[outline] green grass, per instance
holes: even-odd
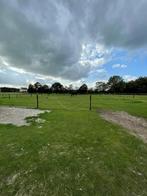
[[[128,96],[96,95],[92,96],[92,111],[88,111],[89,105],[89,96],[87,95],[70,97],[69,95],[39,95],[39,107],[42,109],[50,109],[52,113],[45,113],[40,116],[47,121],[41,126],[32,120],[31,126],[26,126],[18,127],[11,125],[0,125],[0,196],[19,195],[28,195],[39,196],[41,195],[62,196],[138,196],[136,195],[147,196],[147,145],[137,138],[129,134],[126,130],[119,126],[107,122],[101,119],[97,111],[99,109],[110,109],[119,111],[123,110],[133,115],[140,116],[147,118],[147,96],[136,96],[135,98]],[[36,107],[36,100],[35,96],[25,95],[21,95],[11,94],[10,100],[7,95],[0,97],[0,105],[23,106],[30,108]]]

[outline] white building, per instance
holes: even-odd
[[[22,93],[26,93],[28,89],[24,87],[23,87],[21,88],[20,89],[21,94]]]

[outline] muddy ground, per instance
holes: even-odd
[[[110,122],[115,123],[122,126],[123,127],[129,130],[130,133],[136,136],[141,138],[143,141],[147,143],[147,120],[143,118],[139,117],[136,117],[131,115],[126,112],[122,111],[118,112],[108,111],[100,111],[100,116],[104,119]]]
[[[37,116],[42,113],[46,112],[50,112],[46,110],[30,109],[22,108],[10,107],[6,107],[2,106],[4,107],[0,107],[0,124],[12,124],[18,126],[29,125],[29,124],[26,120],[27,117],[32,117]]]

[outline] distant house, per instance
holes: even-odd
[[[25,93],[29,90],[27,88],[23,87],[21,88],[20,89],[21,94],[22,93]]]

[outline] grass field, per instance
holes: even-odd
[[[40,125],[33,119],[28,119],[33,123],[29,126],[18,127],[11,125],[0,125],[0,196],[18,195],[49,196],[112,196],[147,196],[147,145],[134,136],[130,135],[125,129],[117,125],[107,122],[100,117],[97,111],[99,109],[111,109],[115,111],[125,111],[133,115],[147,118],[147,96],[127,96],[95,95],[92,96],[92,111],[89,111],[89,95],[80,95],[71,97],[70,95],[39,95],[39,109],[51,109],[51,113],[46,113],[39,115],[47,121]],[[8,95],[0,96],[0,105],[23,106],[30,108],[36,107],[36,99],[35,95],[21,95],[11,94],[10,99]]]

